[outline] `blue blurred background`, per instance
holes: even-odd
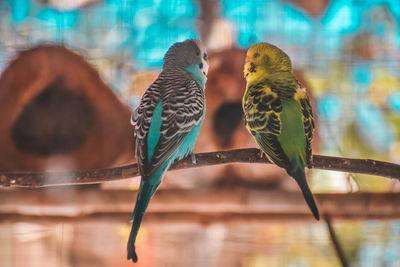
[[[306,1],[256,0],[240,1],[232,0],[210,1],[174,0],[121,1],[117,0],[71,0],[0,0],[0,74],[18,51],[43,43],[61,44],[80,52],[98,70],[105,81],[123,101],[133,106],[137,103],[140,92],[135,91],[135,80],[138,74],[160,71],[164,53],[172,43],[190,38],[201,38],[206,44],[209,51],[219,51],[226,48],[237,47],[244,49],[255,43],[264,41],[276,44],[289,54],[296,69],[302,72],[313,95],[318,125],[318,153],[336,156],[377,159],[400,163],[400,0],[324,0]],[[357,236],[357,245],[349,245],[354,266],[400,266],[400,241],[399,222],[369,222],[380,231],[385,231],[385,235],[367,233],[366,223],[361,227],[343,223],[342,232]],[[311,184],[314,192],[343,191],[337,181],[341,178],[355,182],[356,190],[364,191],[389,192],[398,190],[399,186],[388,180],[372,176],[335,173],[323,174],[323,171],[313,171]],[[247,260],[242,266],[267,266],[270,261],[261,256]],[[308,257],[303,264],[289,266],[312,266]],[[308,237],[313,236],[312,228],[308,228]],[[292,256],[297,253],[295,249],[290,252]]]

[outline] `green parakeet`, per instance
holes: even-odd
[[[300,187],[304,197],[315,218],[319,221],[319,213],[312,194],[307,183],[305,173],[305,166],[311,167],[312,153],[311,143],[314,129],[314,123],[312,109],[307,95],[293,74],[290,59],[280,48],[267,43],[259,43],[252,46],[247,52],[244,74],[247,82],[246,89],[243,99],[243,107],[245,115],[246,126],[270,161],[283,168],[294,178]]]

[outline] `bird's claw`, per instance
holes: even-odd
[[[195,164],[197,163],[196,157],[194,153],[192,153],[191,156],[192,163]]]

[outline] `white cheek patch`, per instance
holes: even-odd
[[[199,68],[202,74],[206,77],[207,77],[209,65],[208,64],[208,59],[207,61],[208,56],[205,48],[202,44],[199,46],[200,50],[200,56],[201,62],[199,66]]]

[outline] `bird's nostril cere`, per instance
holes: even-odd
[[[223,104],[219,107],[215,113],[213,123],[213,128],[216,134],[218,142],[220,145],[226,148],[232,145],[232,139],[236,130],[237,130],[238,126],[242,125],[243,112],[241,102],[229,102]]]
[[[203,63],[200,63],[199,66],[200,69],[204,68],[203,67]]]

